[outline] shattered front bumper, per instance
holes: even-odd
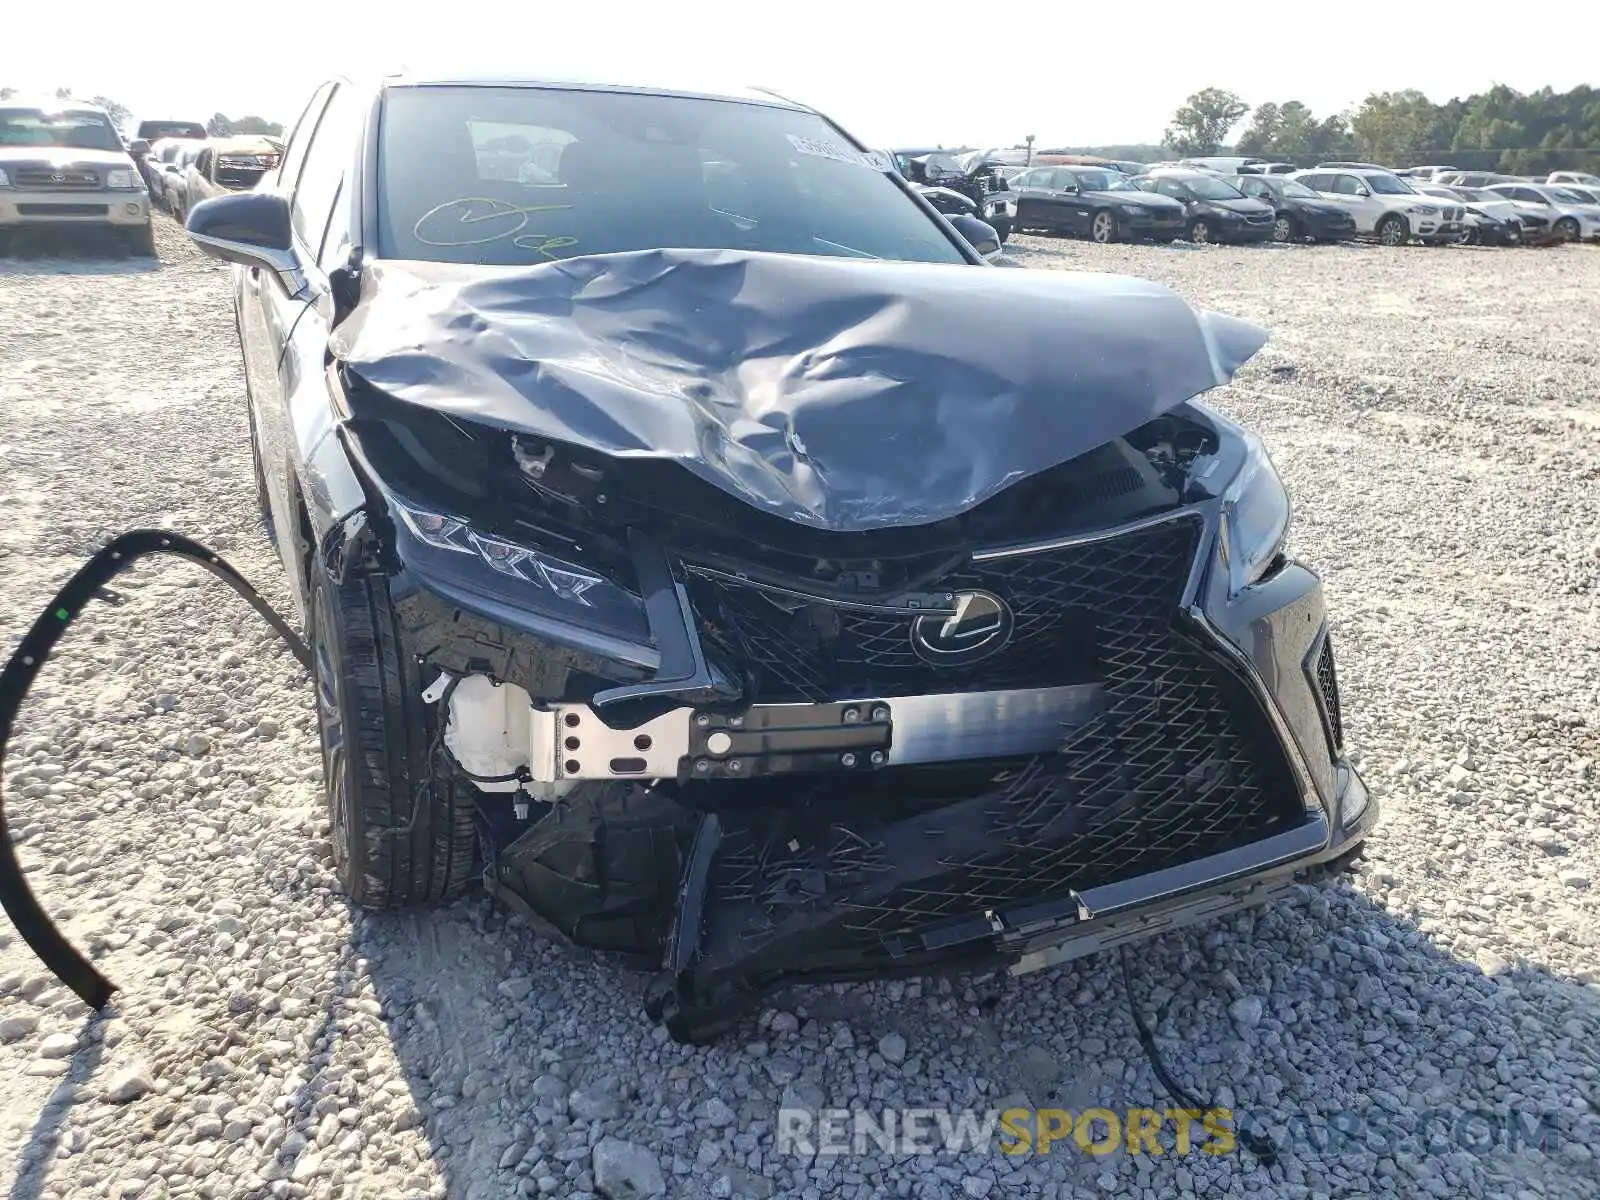
[[[1012,643],[989,660],[955,671],[931,668],[911,654],[912,616],[886,610],[835,612],[819,644],[806,605],[741,578],[687,569],[673,588],[698,668],[736,652],[767,684],[769,700],[654,697],[658,702],[624,722],[599,691],[586,700],[558,681],[609,673],[622,693],[648,686],[678,654],[669,643],[604,666],[605,655],[481,620],[422,585],[396,600],[417,647],[444,669],[469,672],[457,701],[516,695],[490,725],[505,732],[504,762],[524,764],[531,787],[548,795],[632,797],[584,821],[579,803],[561,803],[498,852],[492,886],[574,941],[617,948],[619,923],[656,910],[658,976],[648,1006],[681,1039],[707,1037],[769,990],[790,982],[867,978],[1000,963],[1019,973],[1267,900],[1358,846],[1378,811],[1345,755],[1332,654],[1317,576],[1287,559],[1239,595],[1230,595],[1214,506],[1047,544],[983,552],[940,586],[1005,596],[1016,616]],[[596,844],[637,845],[637,855],[552,869],[552,828],[574,853]],[[570,920],[559,910],[627,879],[627,897]]]

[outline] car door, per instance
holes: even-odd
[[[1388,210],[1372,196],[1370,190],[1359,176],[1342,172],[1334,174],[1330,182],[1329,197],[1351,212],[1359,230],[1370,233],[1374,231],[1379,220]]]
[[[287,568],[296,560],[285,554],[284,535],[297,522],[288,488],[288,461],[279,364],[298,310],[306,305],[291,298],[281,278],[256,266],[238,269],[237,319],[246,372],[250,434],[259,453],[271,522],[279,541],[278,548]],[[292,131],[271,189],[286,197],[292,196],[313,134],[334,87],[325,83],[315,94]]]
[[[1092,221],[1093,207],[1085,198],[1082,182],[1076,172],[1065,168],[1057,168],[1053,174],[1053,186],[1050,192],[1049,201],[1054,227],[1064,232],[1079,235],[1088,234]]]
[[[343,82],[333,89],[310,140],[290,200],[292,238],[296,256],[305,268],[309,297],[292,297],[279,274],[261,282],[269,334],[282,348],[277,364],[277,406],[267,418],[272,427],[269,436],[281,456],[287,514],[294,515],[292,488],[300,488],[315,511],[348,511],[344,498],[328,496],[328,483],[315,465],[319,453],[334,447],[334,421],[325,372],[333,305],[328,276],[342,254],[347,258],[352,226],[345,183],[353,169],[366,117],[366,95]],[[302,533],[297,520],[284,520],[278,528],[280,550],[289,564],[299,561]]]
[[[1069,172],[1061,168],[1044,168],[1039,170],[1032,189],[1034,218],[1041,227],[1057,231],[1068,231],[1071,227],[1063,202],[1065,195],[1064,189],[1070,185],[1073,189],[1072,195],[1076,199],[1076,181]]]
[[[1031,168],[1021,172],[1009,182],[1016,199],[1017,209],[1017,221],[1019,228],[1025,225],[1031,228],[1042,227],[1044,222],[1039,192],[1040,188],[1048,182],[1048,168]]]

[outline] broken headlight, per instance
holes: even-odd
[[[636,598],[605,578],[522,545],[474,530],[462,519],[421,509],[392,500],[393,509],[414,536],[433,548],[477,557],[494,571],[546,590],[563,601],[593,608],[595,603],[589,594],[597,589],[615,591],[636,602]]]
[[[1290,520],[1290,504],[1286,490],[1262,443],[1255,435],[1241,429],[1247,450],[1242,467],[1222,495],[1231,595],[1259,580],[1283,549]]]

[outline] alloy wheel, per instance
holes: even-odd
[[[1390,217],[1382,223],[1379,233],[1381,243],[1386,246],[1400,246],[1407,238],[1407,231],[1404,223],[1401,219]]]
[[[1280,216],[1275,219],[1273,237],[1276,242],[1285,243],[1293,239],[1293,226],[1291,220],[1286,216]]]
[[[1107,244],[1115,241],[1116,230],[1114,217],[1110,213],[1102,212],[1095,215],[1092,225],[1092,237],[1095,242],[1102,244]]]
[[[1197,244],[1205,244],[1211,241],[1208,223],[1202,221],[1196,221],[1190,228],[1190,241]]]

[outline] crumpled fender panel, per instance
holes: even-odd
[[[404,402],[611,456],[669,458],[748,504],[807,526],[846,531],[930,523],[961,514],[1021,479],[1070,460],[1230,378],[1267,340],[1259,327],[1192,307],[1163,285],[1127,277],[712,250],[655,250],[577,258],[520,269],[378,261],[364,271],[362,300],[334,333],[333,350],[360,379]]]

